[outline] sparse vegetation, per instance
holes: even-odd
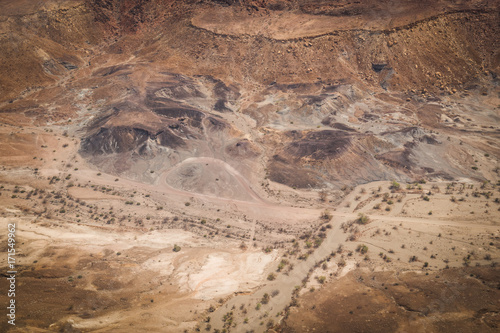
[[[400,184],[398,182],[394,181],[392,181],[392,183],[390,187],[390,189],[394,190],[396,191],[400,189]]]
[[[362,213],[359,213],[358,218],[356,221],[356,223],[363,225],[367,224],[368,223],[370,222],[369,217]]]
[[[332,216],[328,210],[324,210],[321,215],[321,219],[326,221],[330,221],[332,218]]]
[[[317,281],[321,284],[324,284],[326,280],[326,277],[324,276],[318,276],[316,277]]]
[[[500,169],[498,165],[498,111],[495,41],[495,13],[491,3],[423,6],[409,3],[390,11],[391,3],[307,3],[279,1],[207,5],[204,1],[172,2],[163,7],[132,0],[123,8],[115,1],[93,1],[89,8],[55,1],[41,11],[9,5],[1,26],[4,32],[6,70],[17,74],[2,83],[16,83],[0,103],[2,148],[0,214],[5,223],[18,223],[17,258],[24,289],[30,297],[28,329],[78,330],[106,329],[105,316],[116,315],[111,328],[116,331],[145,330],[235,332],[295,330],[328,331],[412,329],[407,316],[419,319],[416,327],[476,330],[495,324],[497,276],[487,271],[498,262],[500,244],[496,222],[500,208]],[[365,22],[373,6],[390,22]],[[259,53],[257,60],[248,54],[249,45]],[[31,43],[40,28],[44,40]],[[330,295],[343,306],[323,301]],[[84,28],[96,15],[100,23]],[[339,24],[327,20],[333,14]],[[64,40],[78,31],[74,40]],[[50,309],[51,318],[41,318]]]
[[[364,244],[360,244],[356,249],[356,251],[360,253],[361,254],[366,254],[368,251],[368,247]]]

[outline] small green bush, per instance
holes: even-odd
[[[326,280],[326,277],[324,276],[321,276],[317,277],[318,282],[322,284],[324,284]]]
[[[369,218],[365,214],[361,213],[359,214],[359,218],[355,221],[359,224],[365,225],[366,224],[369,222]]]

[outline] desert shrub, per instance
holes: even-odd
[[[369,218],[365,214],[361,213],[357,216],[359,216],[357,220],[356,219],[356,223],[364,225],[368,223],[369,222]]]
[[[320,218],[324,220],[329,221],[332,219],[332,216],[328,210],[324,210],[321,215]]]
[[[280,272],[289,262],[288,260],[284,259],[283,258],[278,266],[277,271]]]
[[[360,253],[360,254],[364,254],[368,252],[368,247],[364,244],[360,244],[356,249],[356,251]]]
[[[323,240],[324,239],[318,238],[317,237],[314,241],[314,247],[317,248],[322,244]]]
[[[326,277],[324,276],[320,276],[316,277],[317,281],[322,284],[324,284],[326,280]]]

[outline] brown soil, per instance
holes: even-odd
[[[465,269],[449,269],[426,274],[422,272],[371,272],[364,270],[356,270],[321,290],[310,292],[299,298],[300,307],[292,309],[282,331],[287,332],[399,332],[407,331],[424,332],[496,332],[500,324],[499,309],[500,304],[498,300],[500,295],[498,283],[500,277],[498,268],[469,268]]]
[[[1,320],[0,330],[16,332],[124,332],[143,330],[155,332],[214,331],[375,331],[485,331],[498,329],[498,307],[499,211],[500,105],[497,1],[295,1],[49,0],[0,1],[0,224],[16,223],[18,310],[16,328]],[[1,244],[6,244],[7,228],[0,230]],[[0,260],[2,272],[7,266],[5,255]],[[9,300],[4,292],[0,297],[1,304]]]

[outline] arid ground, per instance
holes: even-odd
[[[232,0],[218,1],[118,0],[10,0],[0,2],[0,222],[0,305],[10,303],[8,274],[9,224],[15,224],[16,326],[9,324],[4,313],[0,322],[1,332],[498,332],[500,325],[500,94],[499,3],[493,0],[456,1]]]

